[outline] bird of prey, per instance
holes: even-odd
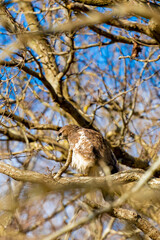
[[[83,128],[79,126],[75,125],[66,125],[59,130],[57,138],[57,141],[64,139],[67,139],[69,143],[69,153],[72,152],[72,155],[70,155],[71,159],[71,167],[75,169],[80,173],[85,175],[94,176],[105,176],[103,167],[106,166],[108,167],[111,173],[115,173],[119,170],[117,161],[107,141],[103,137],[100,132],[95,131],[95,130]]]

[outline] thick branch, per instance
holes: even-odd
[[[114,146],[113,151],[116,157],[119,161],[121,163],[132,168],[138,168],[146,170],[150,167],[150,163],[147,161],[142,161],[144,160],[139,158],[133,157],[133,156],[129,154],[124,150],[120,147],[115,147]],[[155,177],[159,177],[160,176],[160,172],[158,169],[154,174]]]
[[[47,81],[51,84],[57,94],[59,94],[59,85],[57,80],[56,77],[58,73],[58,69],[56,63],[54,55],[52,53],[52,49],[47,39],[40,35],[35,38],[29,38],[27,39],[27,43],[31,49],[33,49],[39,56],[43,56],[41,58],[41,62],[43,63],[43,67]],[[34,13],[33,7],[31,2],[20,1],[19,4],[24,13],[30,29],[32,30],[30,31],[39,31],[41,27],[35,14]]]
[[[134,31],[145,34],[149,36],[151,35],[149,27],[145,24],[141,24],[136,22],[132,22],[127,20],[122,19],[118,19],[112,18],[114,19],[107,19],[105,23],[106,23],[109,25],[117,27],[121,29],[122,28],[130,31]],[[102,29],[95,26],[93,26],[89,28],[91,29],[95,32],[110,39],[114,42],[120,42],[129,44],[133,44],[133,39],[119,35],[118,36],[107,31],[102,30]],[[88,13],[93,10],[88,7],[83,4],[79,3],[76,2],[69,5],[70,8],[77,12],[77,11],[82,13],[83,12]],[[157,45],[157,43],[156,41],[152,39],[148,40],[144,39],[146,40],[138,40],[139,44],[146,45]],[[107,15],[107,12],[106,13]]]
[[[0,173],[2,173],[18,181],[29,182],[40,184],[47,184],[53,190],[58,190],[56,189],[62,190],[62,189],[66,190],[74,188],[90,188],[91,186],[94,188],[100,187],[100,188],[107,184],[107,182],[111,180],[117,184],[123,183],[127,183],[129,181],[134,181],[140,178],[142,174],[143,173],[136,170],[136,175],[133,170],[129,175],[127,171],[121,175],[118,172],[118,176],[119,175],[123,177],[117,178],[117,174],[113,175],[106,177],[100,177],[96,178],[90,177],[81,177],[65,178],[61,178],[57,181],[51,176],[31,171],[23,170],[21,170],[17,168],[2,162],[0,162]]]
[[[40,184],[44,185],[48,191],[65,191],[75,189],[85,189],[90,191],[90,189],[99,189],[104,190],[109,193],[118,192],[116,193],[122,195],[129,190],[135,185],[130,183],[138,180],[142,178],[143,172],[139,170],[119,172],[119,173],[105,177],[80,177],[64,178],[60,178],[57,182],[52,176],[38,173],[37,172],[21,170],[17,168],[11,166],[0,161],[0,173],[5,174],[18,181],[29,182]],[[150,191],[150,196],[152,196],[152,199],[146,199],[140,198],[136,195],[132,196],[133,197],[127,199],[127,201],[130,205],[139,210],[159,223],[160,223],[160,217],[159,219],[160,213],[159,203],[160,183],[160,179],[153,179],[148,182],[148,187],[143,189],[143,195]],[[155,192],[156,196],[151,195]],[[157,199],[155,198],[157,195]],[[158,203],[157,201],[158,198]]]
[[[96,6],[114,6],[118,4],[123,4],[129,2],[126,0],[120,0],[122,1],[114,0],[72,0],[75,2],[79,2],[87,5]],[[140,1],[130,0],[131,3],[138,4],[142,7],[143,6],[147,6],[148,3],[143,1]],[[155,3],[149,2],[150,7],[153,9],[160,9],[159,5]]]
[[[136,212],[125,209],[120,208],[116,208],[114,209],[113,210],[113,214],[110,214],[113,216],[120,219],[126,220],[133,224],[144,232],[149,237],[154,240],[156,240],[160,239],[160,232],[156,228],[151,225],[151,223],[144,218],[143,218],[138,214]]]
[[[117,173],[117,174],[106,176],[108,177],[79,177],[65,178],[61,178],[56,181],[52,176],[43,174],[37,172],[25,170],[21,170],[17,168],[2,162],[0,162],[0,173],[2,173],[18,181],[28,182],[40,184],[44,184],[50,188],[50,190],[60,191],[63,190],[69,190],[77,188],[78,190],[79,188],[86,189],[94,189],[98,188],[107,190],[105,186],[109,186],[112,181],[112,188],[115,183],[115,187],[119,185],[125,184],[136,181],[140,179],[144,172],[143,171],[138,169],[125,171]],[[154,189],[159,189],[160,191],[160,179],[154,179],[149,181],[149,186]]]

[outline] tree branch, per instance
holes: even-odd
[[[112,214],[110,214],[114,217],[121,219],[126,220],[133,224],[143,232],[149,237],[154,240],[156,240],[160,239],[160,231],[154,227],[153,227],[151,223],[144,218],[140,216],[140,215],[133,211],[131,211],[127,209],[118,208],[114,208]]]
[[[54,192],[69,191],[75,189],[84,189],[89,191],[95,189],[100,189],[105,191],[105,193],[112,194],[115,192],[119,195],[123,195],[128,203],[136,209],[136,208],[159,223],[160,223],[160,217],[159,219],[160,213],[159,201],[160,187],[160,179],[155,179],[149,180],[147,187],[143,189],[144,197],[148,190],[152,199],[142,199],[135,195],[130,198],[125,194],[130,193],[131,188],[135,189],[135,181],[141,180],[144,172],[138,169],[121,172],[116,174],[105,177],[85,177],[59,178],[57,182],[53,177],[54,176],[37,173],[37,172],[21,170],[10,165],[0,162],[0,172],[18,181],[30,182],[38,184],[42,184],[48,191],[56,191]],[[123,199],[120,198],[116,199],[121,202]],[[155,191],[156,196],[152,195]]]
[[[23,124],[23,125],[29,129],[33,129],[48,130],[52,130],[57,131],[61,128],[57,126],[52,124],[37,124],[28,120],[13,113],[6,110],[0,109],[0,115],[6,116],[7,117],[13,120]]]

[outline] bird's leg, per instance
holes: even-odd
[[[68,155],[67,160],[63,167],[58,171],[54,177],[54,179],[58,179],[62,174],[69,166],[71,162],[72,158],[72,151],[70,148]]]

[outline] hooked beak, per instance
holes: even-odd
[[[56,141],[59,142],[61,140],[59,136],[57,136]]]

